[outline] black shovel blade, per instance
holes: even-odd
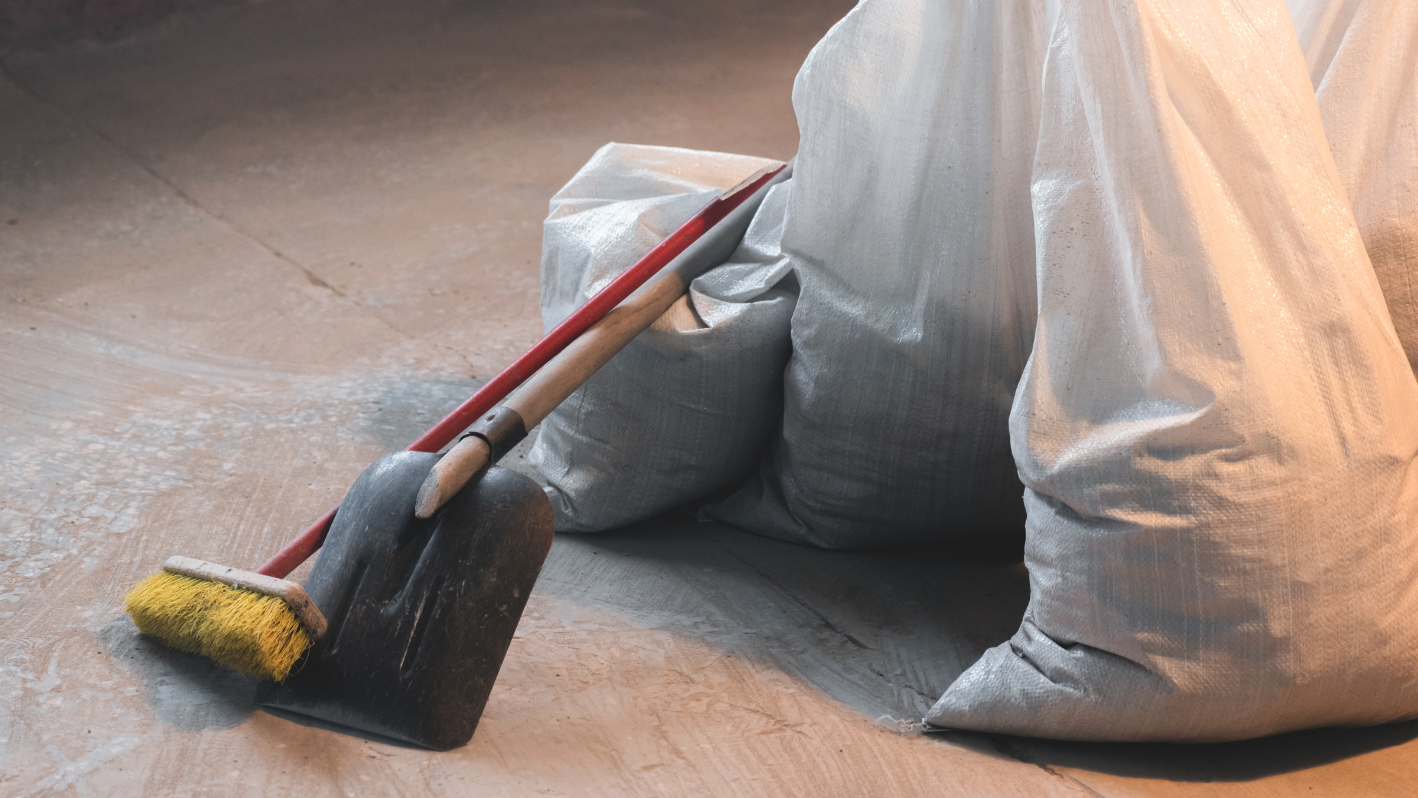
[[[330,622],[328,630],[284,684],[261,683],[258,704],[438,750],[447,750],[467,744],[476,728],[530,592],[551,545],[554,523],[550,503],[538,484],[523,475],[495,466],[462,490],[433,519],[417,520],[413,511],[417,491],[438,458],[430,453],[402,452],[385,457],[368,468],[355,483],[342,504],[305,589]]]

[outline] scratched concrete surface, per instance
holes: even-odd
[[[0,795],[816,795],[1411,795],[1418,725],[1323,731],[1223,746],[1099,746],[972,735],[914,735],[908,724],[984,649],[1011,634],[1028,594],[1020,564],[935,550],[848,554],[805,550],[672,514],[611,536],[558,538],[472,744],[441,755],[350,736],[257,711],[251,681],[142,639],[119,609],[123,591],[174,552],[250,567],[337,499],[370,460],[404,445],[536,337],[540,224],[549,196],[600,145],[613,139],[787,157],[796,149],[790,80],[808,49],[850,5],[842,0],[693,4],[654,0],[488,2],[291,0],[187,12],[118,40],[7,52],[0,59],[0,588]]]

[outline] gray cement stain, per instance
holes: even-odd
[[[203,658],[174,651],[138,633],[125,614],[111,620],[95,634],[96,641],[106,649],[107,655],[121,662],[141,681],[146,699],[158,720],[184,731],[231,728],[241,723],[256,710],[254,703],[255,681]]]

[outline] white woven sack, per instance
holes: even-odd
[[[1036,302],[1029,179],[1037,126],[1045,21],[1035,0],[864,0],[815,47],[799,73],[793,93],[802,137],[781,245],[802,284],[792,323],[792,354],[785,373],[783,422],[757,475],[732,497],[705,509],[710,516],[765,535],[832,548],[880,546],[919,541],[1020,535],[1023,524],[1022,491],[1008,447],[1008,408],[1031,346]]]
[[[1291,9],[1314,86],[1330,146],[1398,334],[1412,367],[1418,371],[1418,0],[1290,0]]]
[[[1033,197],[1040,281],[1040,311],[1034,349],[1011,413],[1011,436],[1026,491],[1031,598],[1019,632],[958,677],[927,717],[942,726],[1085,740],[1227,740],[1326,725],[1372,724],[1418,716],[1418,389],[1386,310],[1326,142],[1312,87],[1283,0],[1065,0],[1049,48]]]
[[[773,187],[733,257],[692,282],[689,293],[625,348],[544,421],[529,459],[546,479],[559,531],[598,531],[629,524],[706,495],[746,476],[779,415],[781,373],[788,354],[788,326],[794,302],[790,268],[777,250],[788,183]],[[542,302],[544,324],[548,330],[716,196],[771,162],[763,159],[671,148],[610,144],[601,149],[553,199],[544,230]]]

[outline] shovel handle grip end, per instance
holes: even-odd
[[[415,516],[421,519],[430,518],[448,501],[491,462],[495,461],[494,452],[485,439],[479,436],[469,435],[463,439],[439,460],[430,471],[419,491],[415,503]]]

